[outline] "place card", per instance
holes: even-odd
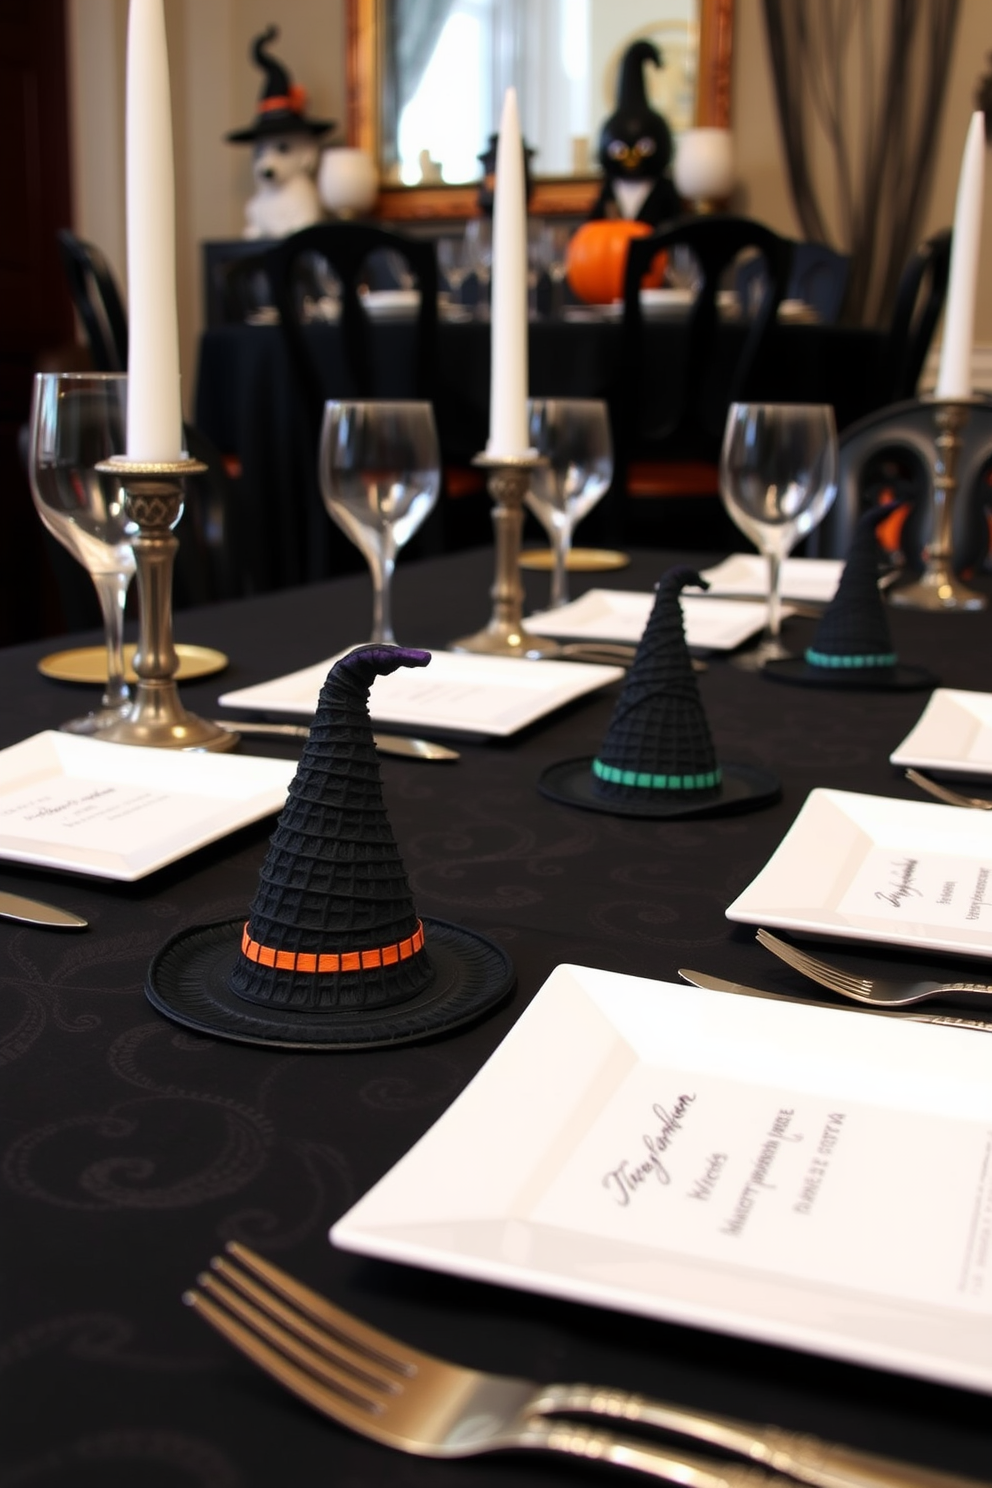
[[[842,560],[786,558],[781,565],[781,592],[784,599],[827,604],[833,598],[844,566]],[[711,596],[732,595],[762,596],[767,594],[769,583],[768,561],[761,554],[732,554],[719,564],[701,573],[709,583]]]
[[[644,630],[654,604],[655,594],[619,590],[591,589],[575,601],[556,609],[537,613],[527,618],[526,625],[535,633],[565,640],[614,641],[637,644]],[[684,593],[680,597],[687,643],[692,648],[700,650],[732,650],[762,630],[767,622],[767,605],[764,601],[716,600]],[[793,613],[785,607],[783,616]]]

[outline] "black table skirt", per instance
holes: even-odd
[[[2,866],[0,886],[57,901],[87,916],[92,929],[76,937],[0,923],[0,1241],[3,1263],[0,1483],[45,1488],[279,1488],[288,1485],[535,1485],[596,1480],[596,1469],[523,1457],[434,1464],[377,1448],[320,1419],[245,1362],[179,1301],[183,1291],[226,1239],[243,1240],[355,1312],[424,1348],[472,1364],[542,1379],[587,1379],[807,1431],[943,1468],[992,1477],[992,1414],[986,1397],[721,1336],[362,1259],[330,1249],[327,1229],[435,1121],[484,1061],[556,964],[564,960],[671,980],[685,963],[766,986],[799,987],[723,910],[773,851],[811,788],[820,785],[917,798],[886,759],[922,710],[922,694],[863,696],[778,688],[716,660],[700,682],[720,754],[774,769],[785,783],[782,802],[759,815],[667,825],[573,812],[539,797],[534,782],[545,764],[598,746],[614,694],[587,701],[510,743],[468,745],[454,767],[383,760],[386,799],[420,912],[477,928],[507,947],[519,980],[511,1002],[477,1026],[414,1048],[303,1056],[238,1046],[185,1033],[150,1010],[140,990],[150,955],[178,928],[245,912],[272,822],[246,830],[132,886]],[[367,578],[358,576],[180,616],[179,638],[220,647],[232,658],[227,674],[184,688],[187,705],[210,715],[219,693],[314,661],[365,633],[371,605]],[[399,569],[396,582],[397,631],[404,640],[437,645],[485,621],[492,555],[483,551]],[[892,614],[902,657],[931,667],[947,686],[987,686],[992,619]],[[44,681],[34,669],[43,645],[0,652],[0,744],[7,745],[82,709],[80,690]],[[645,589],[666,565],[661,556],[640,555],[619,582]],[[546,580],[529,577],[532,602],[545,598]],[[788,622],[797,642],[810,636],[808,622]]]
[[[237,458],[239,469],[237,521],[231,525],[250,594],[337,574],[352,550],[330,523],[319,496],[313,440],[299,406],[279,327],[233,326],[206,331],[200,343],[195,424],[225,455]],[[766,399],[834,403],[839,429],[877,406],[876,371],[883,337],[873,330],[786,324],[775,327],[767,359],[768,379],[754,394]],[[475,322],[440,325],[436,413],[445,467],[465,467],[486,444],[489,421],[490,341],[488,324]],[[529,384],[531,395],[615,399],[621,346],[621,325],[605,321],[576,323],[532,321],[529,334]],[[376,384],[381,397],[410,397],[415,337],[412,322],[376,323],[373,344]],[[448,551],[469,541],[486,542],[490,532],[488,498],[483,493],[444,503],[430,520],[426,551]],[[645,326],[645,348],[662,403],[673,395],[665,374],[681,366],[687,326],[675,320]],[[309,333],[328,382],[343,398],[350,395],[337,326],[316,326]],[[610,508],[620,492],[612,492],[582,525],[583,542],[621,542],[623,514]],[[745,332],[740,325],[727,324],[721,330],[721,352],[732,365]]]

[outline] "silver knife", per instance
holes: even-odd
[[[706,989],[805,1006],[824,1008],[834,1011],[859,1013],[904,1021],[952,1026],[992,1033],[992,1022],[966,1018],[952,1015],[916,1013],[894,1013],[875,1007],[848,1006],[811,1000],[801,997],[767,991],[717,977],[703,972],[680,968],[678,974],[689,983]]]
[[[452,761],[460,758],[459,752],[433,741],[386,733],[375,733],[373,737],[377,748],[381,752],[405,757],[444,761]],[[278,738],[309,738],[310,725],[226,719],[213,721],[228,729],[242,734]]]
[[[84,918],[63,909],[38,901],[6,892],[0,892],[0,917],[48,928],[81,929],[88,927],[88,922]]]

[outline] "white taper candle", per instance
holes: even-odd
[[[126,198],[129,322],[127,457],[136,461],[174,461],[183,447],[176,286],[175,190],[169,73],[163,0],[130,0],[127,45],[126,131]]]
[[[509,88],[505,94],[497,147],[492,242],[491,381],[489,438],[486,453],[492,457],[519,456],[529,449],[527,410],[528,374],[527,238],[524,159],[515,88]]]
[[[948,289],[936,397],[949,399],[967,397],[972,393],[971,367],[976,293],[982,224],[985,153],[986,146],[984,113],[976,111],[971,118],[962,161],[955,212]]]

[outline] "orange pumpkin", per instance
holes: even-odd
[[[589,221],[580,226],[569,242],[566,263],[567,280],[574,294],[585,303],[604,304],[619,300],[622,296],[629,242],[632,238],[649,235],[653,230],[648,223],[618,218]],[[666,254],[660,251],[643,281],[646,286],[660,287],[664,277]]]

